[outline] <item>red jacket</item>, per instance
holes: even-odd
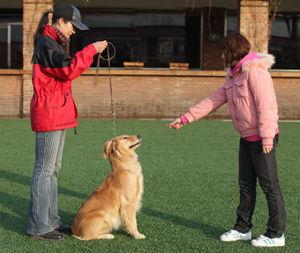
[[[30,110],[31,125],[33,131],[45,131],[60,130],[77,126],[77,110],[72,95],[71,85],[73,80],[79,76],[82,72],[89,68],[93,60],[93,56],[97,53],[95,47],[91,44],[87,46],[82,50],[76,53],[74,58],[71,58],[69,54],[63,49],[62,42],[55,29],[51,25],[46,25],[44,31],[44,35],[37,41],[33,61],[33,83],[34,93],[31,101]]]

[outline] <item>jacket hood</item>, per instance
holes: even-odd
[[[245,62],[242,66],[242,71],[247,71],[249,68],[254,67],[260,67],[266,69],[270,69],[275,62],[275,59],[273,55],[265,53],[257,53],[255,54],[259,57],[256,59],[255,59]]]
[[[230,76],[232,76],[240,70],[243,71],[243,72],[248,70],[253,67],[260,67],[264,69],[268,69],[272,67],[272,66],[275,62],[275,59],[273,55],[265,53],[259,53],[251,52],[241,60],[233,70],[230,68],[227,69],[227,74]]]

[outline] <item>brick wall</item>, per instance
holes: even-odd
[[[20,116],[21,110],[21,105],[22,99],[21,101],[22,91],[22,79],[21,75],[0,75],[0,91],[1,89],[0,96],[0,116],[11,117],[13,117]]]
[[[112,78],[113,90],[113,97],[116,111],[120,118],[167,118],[176,116],[183,112],[192,104],[207,96],[222,83],[223,78],[205,77],[186,77],[182,76],[178,77],[162,76],[115,76]],[[78,111],[81,116],[89,116],[105,118],[111,117],[110,110],[110,95],[108,79],[106,76],[99,79],[99,84],[95,86],[93,83],[94,78],[91,76],[82,76],[74,82],[73,89],[74,97],[78,106]],[[225,116],[225,110],[220,110],[217,116]]]
[[[119,118],[172,118],[186,111],[190,106],[207,97],[219,87],[224,82],[224,77],[194,76],[115,76],[112,78],[113,88],[113,97],[116,111]],[[107,76],[99,78],[99,83],[95,86],[93,82],[94,77],[89,75],[84,75],[73,82],[73,93],[78,107],[79,115],[83,117],[91,117],[110,118],[110,96],[108,78]],[[279,108],[279,115],[281,119],[300,119],[300,78],[283,78],[273,77]],[[227,106],[223,106],[208,116],[212,118],[229,118]]]
[[[223,83],[225,74],[221,71],[212,72],[198,71],[171,71],[167,70],[155,71],[134,71],[138,74],[128,74],[128,72],[120,70],[115,70],[112,77],[113,93],[115,108],[119,118],[173,118],[186,111],[190,106],[207,97]],[[94,75],[95,71],[89,69],[87,73],[83,75],[74,81],[73,86],[73,93],[78,109],[80,117],[90,117],[111,118],[110,99],[110,95],[107,71],[101,71],[99,80],[97,85],[94,85]],[[281,119],[300,119],[300,75],[295,74],[295,77],[282,77],[282,73],[276,71],[273,75],[279,108],[279,115]],[[22,108],[22,75],[2,75],[0,77],[0,85],[1,89],[0,98],[0,116],[9,116],[18,117]],[[228,113],[227,106],[224,106],[208,116],[212,118],[228,118]],[[29,105],[24,110],[24,116],[28,116],[30,99],[23,103]],[[26,82],[31,84],[31,80],[27,79]]]
[[[279,106],[279,114],[281,119],[296,119],[300,120],[300,79],[298,78],[282,78],[278,77],[280,78],[274,78],[275,88],[277,97],[277,101]]]

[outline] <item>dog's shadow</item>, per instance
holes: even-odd
[[[208,237],[210,238],[219,240],[219,238],[220,234],[224,232],[224,229],[205,224],[184,218],[180,216],[175,215],[166,213],[161,211],[154,210],[150,208],[142,208],[141,212],[142,214],[161,219],[172,223],[175,224],[189,228],[198,230],[202,232]]]

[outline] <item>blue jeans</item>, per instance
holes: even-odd
[[[58,195],[57,182],[58,172],[61,166],[61,163],[66,131],[64,130],[58,130],[60,131],[36,132],[35,164],[31,184],[31,189],[29,213],[29,222],[26,233],[32,235],[42,235],[51,232],[62,224],[59,216],[58,215]]]

